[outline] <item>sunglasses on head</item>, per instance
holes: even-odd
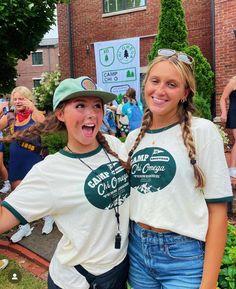
[[[178,60],[187,64],[192,65],[193,65],[194,61],[194,59],[190,56],[182,52],[180,52],[170,49],[159,49],[158,51],[158,55],[161,56],[170,57],[176,55]]]

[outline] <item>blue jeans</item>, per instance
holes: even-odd
[[[50,273],[48,273],[48,289],[62,289],[58,286],[57,286],[51,278]]]
[[[141,228],[138,224],[131,222],[128,253],[130,258],[129,283],[133,289],[199,289],[202,277],[204,258],[204,242],[197,240],[171,232],[163,233],[159,233]]]

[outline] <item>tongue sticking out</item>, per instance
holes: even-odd
[[[92,137],[94,129],[94,127],[84,126],[83,127],[83,131],[85,136],[88,137]]]

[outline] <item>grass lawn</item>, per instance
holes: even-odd
[[[13,260],[9,260],[9,264],[8,265],[4,270],[0,271],[0,289],[47,289],[47,282],[36,277],[32,274],[21,267],[14,261]],[[12,269],[17,270],[19,270],[22,276],[21,282],[17,283],[11,283],[8,279],[8,275]],[[7,259],[5,256],[0,254],[0,259],[6,258]]]

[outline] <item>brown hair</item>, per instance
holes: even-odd
[[[189,94],[187,98],[184,102],[180,101],[178,109],[179,122],[181,126],[182,132],[183,141],[187,149],[188,154],[190,162],[193,166],[195,179],[196,179],[196,188],[203,188],[205,185],[205,177],[202,171],[196,162],[196,150],[191,129],[191,125],[192,115],[195,110],[193,103],[193,97],[196,91],[196,86],[195,79],[191,65],[185,63],[179,60],[176,55],[174,55],[170,57],[160,56],[156,57],[153,61],[149,66],[143,82],[143,89],[148,79],[150,72],[155,65],[163,61],[167,61],[173,65],[179,72],[182,78],[185,83],[185,87],[190,89]],[[151,127],[153,119],[152,111],[147,107],[144,112],[143,120],[142,122],[140,131],[138,135],[132,148],[129,153],[128,162],[130,167],[131,157],[141,140],[144,136],[146,131]]]
[[[126,97],[130,98],[130,99],[135,101],[137,105],[136,94],[136,90],[132,88],[128,88],[125,95],[126,95]],[[131,101],[131,106],[133,104]]]

